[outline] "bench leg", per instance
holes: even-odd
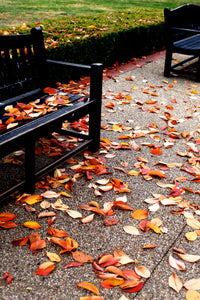
[[[29,193],[33,193],[35,189],[35,141],[33,140],[28,140],[25,149],[25,192]]]
[[[168,50],[166,50],[165,63],[164,72],[164,76],[169,77],[170,77],[171,66],[172,56],[172,52]]]
[[[198,62],[197,70],[197,74],[196,78],[197,82],[200,82],[200,57],[199,55]]]
[[[100,138],[101,118],[101,110],[102,90],[102,64],[92,64],[92,70],[90,88],[90,94],[91,100],[95,99],[95,102],[90,112],[89,121],[89,136],[92,140],[92,142],[89,147],[90,151],[94,152],[98,151],[100,144]]]

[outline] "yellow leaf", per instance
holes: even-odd
[[[193,290],[188,290],[186,294],[186,300],[200,300],[200,295],[197,291]]]
[[[59,257],[60,256],[55,253],[50,252],[46,252],[47,257],[51,260],[50,261],[60,262],[61,260],[61,258]]]
[[[40,195],[30,195],[32,196],[28,196],[25,201],[28,205],[31,205],[39,202],[42,201],[42,196]]]
[[[30,221],[26,222],[22,225],[31,229],[38,229],[42,227],[36,222],[34,221]]]
[[[197,233],[195,232],[187,232],[185,235],[186,239],[189,241],[195,241],[197,238]]]

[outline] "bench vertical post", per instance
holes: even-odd
[[[25,148],[25,192],[29,193],[33,193],[35,189],[35,140],[30,138],[29,141],[27,141]]]
[[[92,109],[92,113],[90,113],[89,118],[89,137],[94,141],[89,145],[89,150],[93,152],[97,151],[99,148],[100,142],[100,138],[101,118],[101,110],[102,90],[102,75],[103,67],[101,63],[95,63],[91,65],[91,74],[90,91],[90,95],[91,99],[89,100],[95,100],[95,101],[91,109]]]

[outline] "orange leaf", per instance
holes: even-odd
[[[103,300],[105,299],[99,296],[83,296],[85,297],[80,297],[79,300]]]
[[[16,218],[16,215],[14,213],[6,212],[5,213],[1,213],[0,216],[0,221],[6,222],[9,221],[14,220],[12,219]]]
[[[83,282],[79,283],[76,283],[77,286],[83,288],[92,292],[98,296],[99,296],[100,292],[99,294],[99,291],[96,286],[88,282]]]
[[[167,177],[166,174],[165,174],[162,172],[158,170],[150,170],[148,174],[148,175],[153,176],[157,176],[161,178],[166,178]]]
[[[30,205],[37,203],[41,201],[42,201],[42,196],[40,195],[30,195],[32,196],[28,196],[25,200],[24,198],[24,202]]]
[[[66,232],[62,230],[56,229],[54,227],[50,227],[47,232],[49,235],[56,237],[67,237],[68,236]]]
[[[104,281],[100,283],[102,287],[107,288],[113,288],[115,286],[121,285],[124,281],[124,279],[114,278],[108,278],[104,280],[102,280]]]
[[[7,229],[14,228],[18,226],[18,225],[13,222],[9,221],[8,222],[4,222],[0,221],[0,227]]]
[[[101,256],[98,262],[101,267],[104,267],[116,264],[120,259],[119,258],[115,258],[113,255],[109,254],[105,254]]]
[[[26,222],[22,225],[31,229],[38,229],[42,227],[36,222],[34,221],[30,221]]]
[[[45,240],[38,240],[36,241],[32,243],[31,242],[30,250],[34,253],[38,252],[36,250],[45,248],[46,247],[46,243]]]
[[[143,249],[152,249],[158,246],[154,245],[155,244],[148,244],[144,246],[143,245]]]
[[[12,245],[18,246],[22,246],[26,244],[27,244],[29,237],[25,237],[23,238],[22,238],[12,241]]]
[[[148,216],[148,212],[147,211],[142,209],[137,209],[139,210],[135,210],[132,215],[132,218],[139,220],[142,220],[147,218]]]
[[[57,93],[56,90],[50,87],[47,87],[43,89],[43,92],[49,94],[49,95],[53,95]]]
[[[34,274],[38,275],[42,275],[45,276],[52,272],[55,268],[55,264],[52,262],[48,262],[50,261],[46,262],[45,262],[40,265],[36,273]]]
[[[120,269],[114,266],[108,266],[105,271],[108,272],[115,274],[123,278],[127,279],[127,277],[124,272],[120,270]]]
[[[114,201],[113,204],[112,208],[118,209],[129,210],[133,210],[128,204],[122,201],[118,200],[116,201]]]
[[[161,155],[162,153],[162,152],[161,148],[157,147],[153,147],[155,148],[152,148],[151,153],[155,155]]]

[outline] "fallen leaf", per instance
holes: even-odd
[[[94,218],[94,214],[92,214],[86,217],[81,219],[81,222],[84,224],[92,222]]]
[[[28,204],[29,205],[33,205],[34,204],[42,201],[42,195],[30,195],[32,196],[28,196],[25,200],[24,198],[24,202]]]
[[[40,214],[39,212],[38,219],[44,217],[49,217],[56,216],[56,213],[52,211],[42,211]]]
[[[46,276],[47,275],[52,272],[55,268],[55,264],[52,262],[48,262],[50,261],[46,262],[45,262],[41,264],[35,274],[38,275]]]
[[[31,229],[38,229],[42,227],[36,222],[34,221],[30,221],[26,222],[22,225]]]
[[[124,281],[124,279],[116,278],[108,278],[104,280],[102,280],[104,281],[100,283],[102,287],[107,288],[113,288],[114,286],[118,286],[122,284]]]
[[[198,236],[196,232],[188,232],[185,234],[185,238],[189,241],[195,241],[196,240]]]
[[[55,253],[50,252],[46,252],[46,254],[50,261],[55,262],[53,261],[57,262],[60,262],[61,260],[60,256]]]
[[[185,264],[183,262],[176,259],[171,255],[169,257],[169,265],[174,268],[174,269],[179,270],[185,271],[186,269]]]
[[[80,263],[92,263],[94,262],[94,258],[91,256],[80,251],[76,251],[72,253],[72,255],[75,261],[76,261]]]
[[[110,219],[106,219],[104,222],[104,225],[109,226],[115,225],[119,222],[119,218],[114,218]]]
[[[186,298],[186,300],[200,300],[200,295],[197,291],[193,290],[188,290],[185,296]]]
[[[198,279],[194,279],[188,280],[188,281],[184,283],[184,287],[188,290],[199,290],[200,288],[200,278],[196,278]]]
[[[71,210],[67,209],[66,212],[69,216],[75,219],[78,218],[82,218],[82,214],[80,212],[73,210]]]
[[[92,284],[89,282],[82,282],[80,283],[76,283],[77,286],[83,288],[92,292],[98,296],[99,296],[100,292],[99,294],[99,291],[96,286]]]
[[[168,282],[170,287],[178,293],[179,293],[183,286],[182,282],[178,276],[174,273],[169,277],[169,278]]]
[[[71,263],[67,263],[63,268],[64,269],[74,267],[83,266],[83,263],[73,262],[69,262]]]
[[[83,296],[85,297],[80,297],[79,300],[103,300],[105,299],[99,296]]]
[[[124,265],[127,264],[135,262],[135,260],[131,259],[126,253],[119,249],[115,249],[117,250],[114,250],[114,257],[118,259],[120,264]]]
[[[150,272],[148,268],[144,266],[135,266],[135,272],[140,276],[144,278],[149,278],[151,276]]]
[[[177,253],[180,258],[188,262],[196,262],[200,260],[200,255],[196,255],[184,254]]]
[[[126,292],[136,292],[140,291],[143,287],[143,283],[142,282],[138,282],[133,280],[128,280],[126,281],[120,286],[123,291]]]
[[[147,211],[142,209],[137,209],[139,210],[135,210],[132,215],[132,218],[139,220],[142,220],[147,218],[148,216],[148,212]]]
[[[140,235],[139,231],[135,226],[127,225],[128,226],[124,226],[123,228],[125,232],[131,235]]]
[[[6,272],[3,276],[5,280],[6,280],[9,285],[13,279],[13,276]]]
[[[62,230],[56,229],[54,227],[50,227],[47,232],[49,235],[56,237],[67,237],[68,236],[66,232]]]
[[[102,268],[113,265],[115,265],[120,259],[113,256],[114,255],[109,254],[105,254],[103,255],[99,258],[98,263]]]
[[[197,220],[193,218],[187,218],[186,223],[187,221],[187,225],[194,229],[199,230],[200,228],[200,222]]]
[[[16,215],[14,213],[6,212],[5,213],[1,213],[0,216],[0,221],[5,222],[7,222],[12,220],[16,218]]]

